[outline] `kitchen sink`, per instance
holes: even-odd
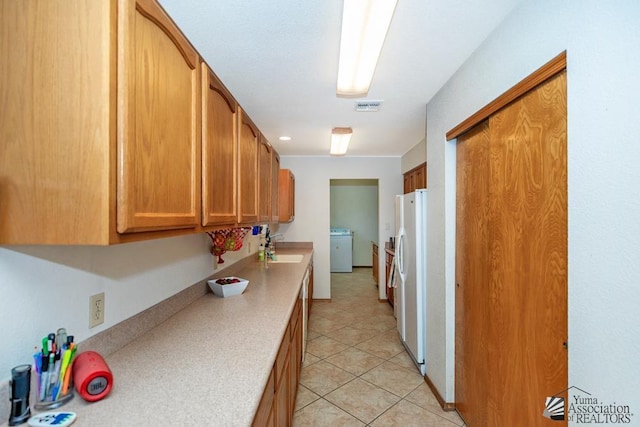
[[[304,256],[303,254],[277,254],[276,252],[275,256],[276,260],[268,260],[268,263],[299,263],[303,260]]]

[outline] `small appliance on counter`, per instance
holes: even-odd
[[[73,377],[75,385],[77,391],[83,399],[89,402],[93,402],[102,399],[108,395],[113,385],[113,378],[111,370],[100,354],[94,351],[86,351],[78,355],[73,365]]]
[[[30,386],[31,376],[31,365],[26,364],[14,367],[11,371],[11,395],[10,399],[11,403],[11,410],[8,425],[11,426],[15,426],[23,423],[27,421],[31,414],[29,403]]]

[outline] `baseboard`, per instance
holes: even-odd
[[[454,402],[446,402],[442,397],[427,375],[425,374],[424,379],[426,383],[430,389],[440,405],[444,411],[454,411],[456,410]]]
[[[332,302],[332,299],[330,298],[313,298],[312,301],[314,303],[318,302],[321,303],[328,303]]]
[[[387,303],[388,301],[388,299],[379,298],[379,302],[382,303]]]

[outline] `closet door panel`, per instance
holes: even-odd
[[[567,424],[541,417],[545,398],[567,389],[567,352],[563,345],[567,340],[567,260],[566,73],[562,72],[490,117],[490,148],[489,245],[490,257],[489,320],[491,334],[488,338],[489,371],[496,374],[489,384],[489,425],[551,425],[558,426]]]
[[[487,352],[489,284],[488,250],[489,144],[489,132],[487,120],[458,138],[457,151],[458,167],[457,171],[456,270],[456,334],[455,396],[456,408],[470,426],[479,426],[486,425],[487,413],[487,403],[486,384],[491,380],[488,370]]]

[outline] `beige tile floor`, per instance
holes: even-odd
[[[393,310],[388,303],[380,303],[370,268],[355,268],[352,273],[331,273],[332,302],[318,302],[313,304],[309,325],[307,349],[302,370],[293,423],[293,427],[316,426],[392,426],[405,427],[414,426],[447,427],[463,426],[463,422],[456,413],[443,411],[402,345],[396,331]]]

